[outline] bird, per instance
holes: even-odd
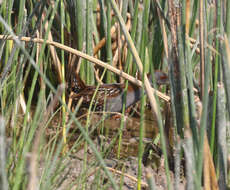
[[[125,107],[126,109],[133,105],[141,99],[142,93],[142,88],[134,84],[129,82],[126,94],[125,96],[125,83],[121,83],[103,84],[98,87],[89,85],[85,84],[77,74],[73,79],[70,87],[72,92],[73,92],[71,96],[72,100],[74,106],[76,106],[79,100],[82,98],[82,103],[80,107],[89,108],[91,101],[93,101],[93,109],[95,106],[95,111],[119,112],[121,113],[124,101],[125,101]],[[155,78],[156,84],[160,85],[164,84],[168,84],[168,77],[166,73],[157,70],[155,73]],[[152,84],[152,78],[150,74],[148,74],[148,78]],[[94,92],[96,95],[94,99],[93,98]],[[125,100],[126,95],[126,102]]]

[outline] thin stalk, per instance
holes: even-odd
[[[226,95],[227,103],[228,114],[230,115],[230,49],[229,40],[228,42],[227,36],[225,36],[224,43],[221,47],[221,51],[224,56],[222,56],[222,62],[221,60],[222,66],[223,78],[226,91]]]
[[[124,114],[126,109],[125,107],[126,103],[126,99],[128,87],[128,82],[126,79],[125,83],[124,96],[124,100],[122,108],[122,114],[120,130],[121,131],[123,130],[125,122],[124,119],[125,119]],[[132,55],[130,51],[128,51],[127,63],[126,66],[125,71],[127,68],[127,72],[129,75],[130,71],[130,66],[132,58]],[[122,133],[119,134],[118,146],[118,150],[117,154],[118,160],[120,157],[120,152],[122,144]],[[136,27],[135,23],[138,23],[136,22],[134,22],[134,25],[132,29],[133,29],[131,35],[135,36],[136,28]],[[137,19],[138,11],[134,13],[136,13],[136,20],[137,22]],[[136,1],[136,6],[138,5],[138,1]]]
[[[204,76],[205,62],[205,57],[204,42],[206,37],[204,31],[204,20],[205,22],[204,15],[204,8],[205,0],[200,0],[199,9],[199,28],[200,44],[200,80],[201,96],[201,100],[203,99],[204,93],[204,80],[205,74]]]
[[[8,42],[7,40],[5,51],[6,51],[5,54],[5,63],[9,62],[8,61],[8,57],[10,52],[11,52],[13,44],[13,42]],[[8,17],[8,23],[7,23],[10,27],[11,25],[11,15],[13,4],[14,3],[10,0],[11,1],[5,1],[8,2],[8,11],[7,9],[8,15],[7,15]]]
[[[9,189],[9,185],[7,177],[6,166],[6,162],[7,154],[6,149],[7,151],[6,137],[6,133],[5,135],[6,128],[5,121],[3,117],[0,117],[0,175],[1,181],[0,186],[2,190],[7,190]]]
[[[91,119],[90,119],[94,101],[95,101],[96,95],[100,86],[100,84],[98,84],[96,88],[90,103],[89,110],[88,110],[86,123],[85,130],[88,136],[89,131],[89,129],[88,131],[90,125]],[[87,140],[84,144],[84,159],[83,168],[83,172],[84,174],[87,170],[87,163],[88,159],[86,158],[88,158],[87,153],[88,148],[88,144]],[[82,185],[83,183],[82,189],[85,189],[86,187],[86,178],[84,175],[83,180]],[[106,72],[106,68],[102,73],[101,80],[103,79]]]
[[[144,10],[142,6],[139,10],[138,8],[138,17],[137,24],[136,28],[137,26],[135,37],[135,46],[139,54],[140,54],[141,46],[141,40],[142,34],[143,28],[142,30],[143,24],[143,20]],[[132,73],[136,73],[138,69],[136,65],[137,64],[133,64]]]
[[[189,36],[193,36],[193,35],[195,28],[195,24],[197,16],[198,11],[199,1],[198,0],[194,0],[193,5],[193,7],[191,19],[191,23],[189,32]]]
[[[92,2],[91,0],[87,0],[86,3],[86,10],[87,8],[86,17],[86,50],[87,54],[91,55],[93,54],[92,43],[92,27],[91,18],[92,6]],[[86,78],[87,83],[95,84],[94,83],[94,78],[92,64],[90,64],[87,60],[86,63]],[[99,87],[99,83],[98,85],[95,92],[90,104],[89,111],[87,115],[86,127],[86,131],[87,133],[89,132],[88,130],[90,123],[90,119],[93,102],[95,98],[97,91]],[[87,154],[88,144],[86,141],[84,144],[84,157],[83,168],[83,172],[84,174],[87,170],[87,162],[88,158]],[[86,189],[86,176],[84,175],[82,180],[82,189]]]
[[[186,45],[185,43],[186,39],[184,31],[185,33],[185,7],[186,7],[184,2],[182,12],[182,27],[178,28],[178,46],[179,64],[180,77],[181,93],[182,107],[181,107],[183,115],[183,127],[188,130],[190,126],[189,117],[188,103],[188,99],[186,75],[186,65],[188,64],[186,58],[187,54],[186,49]]]
[[[129,0],[123,0],[122,3],[122,9],[121,14],[124,20],[125,23],[127,19],[127,12],[128,4]]]
[[[104,0],[99,0],[100,10],[100,15],[101,13],[100,17],[100,21],[101,27],[100,26],[101,31],[100,31],[103,37],[104,35],[106,38],[107,34],[107,19],[105,10]]]
[[[180,53],[182,53],[182,55],[179,54],[178,49],[178,45],[182,46],[181,33],[181,29],[179,35],[176,34],[176,28],[180,28],[175,24],[176,20],[176,18],[172,16],[177,13],[176,12],[175,8],[176,9],[172,1],[168,1],[170,16],[171,34],[172,32],[171,41],[171,49],[169,61],[169,68],[170,66],[169,73],[171,90],[172,106],[172,110],[174,114],[176,123],[176,132],[181,136],[179,137],[183,137],[184,122],[180,122],[185,120],[184,119],[182,95],[187,91],[187,88],[185,92],[182,91],[181,78],[180,80],[181,75],[183,77],[182,79],[184,80],[184,75],[182,75],[180,69],[181,65],[180,62],[185,60],[181,58],[184,54],[183,50],[180,50]],[[177,38],[180,37],[180,43],[179,45]],[[180,55],[181,57],[177,56]]]
[[[131,37],[134,42],[135,40],[135,36],[137,27],[138,15],[138,11],[139,1],[135,1],[134,10],[134,14],[132,24],[131,33]],[[128,48],[127,63],[125,67],[125,71],[127,71],[127,73],[130,73],[126,70],[129,70],[131,63],[132,65],[132,60],[133,60],[131,51]],[[134,64],[133,64],[134,66],[136,65]]]
[[[87,0],[86,3],[86,11],[87,9],[86,16],[86,53],[89,55],[93,55],[93,36],[92,31],[93,27],[92,20],[92,2],[93,4],[92,0]],[[94,71],[93,66],[90,62],[86,61],[86,73],[87,83],[93,85],[95,83],[94,78]]]
[[[63,138],[64,146],[63,151],[64,155],[67,150],[67,142],[66,125],[66,111],[64,106],[62,106],[62,116]],[[61,42],[63,45],[65,40],[64,37],[64,28],[65,22],[64,5],[63,0],[61,0],[60,3],[61,20],[61,28],[60,26],[61,34]],[[65,65],[64,50],[61,50],[61,60],[62,82],[64,85],[65,81]],[[62,100],[65,104],[65,98],[66,100],[65,93],[65,89],[62,94]]]
[[[189,124],[192,131],[193,141],[195,144],[196,151],[198,148],[198,138],[197,127],[196,112],[195,108],[196,110],[194,99],[194,91],[193,80],[192,61],[192,57],[191,50],[189,46],[188,36],[189,34],[189,30],[188,32],[189,26],[189,20],[190,14],[189,16],[187,12],[188,10],[186,9],[190,9],[190,1],[186,1],[186,5],[183,5],[187,8],[182,12],[186,11],[185,16],[185,27],[186,25],[185,31],[186,33],[184,37],[185,38],[185,42],[184,46],[185,50],[185,67],[187,82],[188,89],[187,94],[188,94],[187,98],[188,104],[188,109],[190,110],[186,110],[190,113],[187,113],[190,120]]]
[[[141,190],[141,185],[142,167],[142,160],[144,149],[143,139],[144,137],[144,127],[145,127],[144,123],[144,119],[145,115],[144,113],[145,109],[146,97],[144,90],[144,86],[142,87],[141,98],[141,109],[140,128],[139,137],[138,156],[138,176],[137,189],[140,190]],[[146,45],[148,38],[148,30],[147,32],[148,25],[150,5],[150,1],[148,0],[146,0],[144,6],[144,12],[142,24],[143,24],[142,29],[142,35],[141,40],[142,38],[140,52],[141,59],[143,63],[143,70],[142,81],[144,81],[144,75],[146,72],[147,61],[146,56]]]
[[[230,1],[228,0],[226,2],[226,25],[225,29],[228,39],[230,39],[230,10],[229,12],[230,8]]]
[[[178,137],[175,142],[176,143],[175,145],[174,160],[174,177],[175,175],[174,180],[174,189],[176,189],[174,190],[179,189],[180,180],[181,170],[180,171],[181,167],[181,145],[182,147],[181,139]]]
[[[146,101],[146,96],[144,92],[144,86],[142,89],[141,95],[142,93],[141,100],[141,106],[140,115],[141,113],[140,122],[140,126],[139,137],[138,154],[138,174],[137,189],[140,190],[141,190],[141,184],[142,168],[142,159],[144,151],[144,145],[143,141],[144,137],[144,130],[145,126],[144,124],[145,112],[144,114]]]
[[[147,172],[146,176],[148,185],[149,185],[149,189],[152,190],[156,190],[157,188],[155,184],[155,181],[153,176],[152,173],[148,172]]]
[[[185,2],[186,6],[185,19],[186,26],[185,24],[185,31],[187,37],[189,34],[190,19],[190,9],[191,11],[190,6],[190,0],[186,0],[186,4]]]
[[[158,16],[157,19],[151,18],[155,20],[152,26],[153,27],[152,30],[154,34],[153,36],[151,49],[150,50],[150,54],[152,57],[150,60],[154,63],[153,68],[156,69],[161,69],[163,68],[161,62],[162,64],[162,55],[164,51],[167,59],[168,57],[168,47],[167,42],[168,44],[166,30],[165,25],[164,14],[165,10],[162,10],[162,7],[166,7],[165,6],[165,1],[161,1],[163,2],[160,4],[158,0],[156,2],[152,1],[152,11],[154,11],[153,14],[156,14],[156,11]]]
[[[227,138],[229,138],[229,136],[227,135],[227,131],[226,108],[226,100],[224,87],[223,83],[219,83],[217,89],[217,135],[218,152],[217,159],[218,163],[217,166],[217,170],[219,174],[219,181],[220,189],[227,189],[227,175],[228,171],[227,162],[227,157],[228,153],[227,144]]]
[[[21,0],[20,3],[18,1],[17,3],[19,3],[19,12],[18,18],[17,29],[17,34],[20,34],[22,30],[24,22],[25,12],[24,13],[25,9],[25,0]]]
[[[123,130],[125,123],[125,118],[124,116],[126,108],[126,101],[128,86],[128,80],[125,81],[124,95],[124,99],[122,107],[122,116],[121,120],[120,131],[124,131]],[[125,67],[125,72],[126,70],[129,75],[131,69],[130,68],[132,67],[130,67],[132,59],[132,55],[130,51],[128,49],[127,62],[127,63]],[[136,16],[134,19],[133,26],[131,34],[132,38],[134,38],[136,30],[136,26],[135,23],[137,23],[137,16],[138,12],[135,12]],[[120,157],[120,152],[122,144],[122,133],[119,134],[118,147],[118,152],[117,154],[119,160]],[[136,4],[138,4],[138,1],[136,1]]]
[[[213,88],[214,86],[213,93],[213,98],[212,109],[213,107],[212,114],[212,122],[211,129],[210,144],[211,152],[213,155],[214,151],[215,135],[215,131],[216,115],[217,97],[217,86],[218,78],[219,68],[220,56],[217,54],[215,54],[215,60],[214,81]],[[216,26],[217,28],[217,32],[219,33],[221,29],[220,30],[221,20],[221,1],[216,1],[216,18],[217,22]],[[219,40],[217,37],[216,42],[216,49],[218,53],[219,51]]]
[[[128,1],[128,5],[129,11],[131,15],[132,18],[134,15],[134,8],[133,1]],[[136,1],[135,2],[136,4]]]
[[[93,14],[91,14],[92,26],[92,30],[94,31],[95,35],[94,36],[95,44],[98,44],[99,42],[99,35],[97,30],[96,21],[94,18]]]
[[[119,131],[121,132],[119,132],[118,143],[117,158],[120,159],[120,154],[122,146],[122,132],[124,128],[125,122],[125,114],[124,116],[126,108],[125,104],[126,106],[126,101],[128,86],[128,81],[126,81],[125,84],[124,95],[124,99],[122,107],[122,114],[120,127]]]
[[[107,57],[106,61],[108,64],[112,65],[112,57],[111,40],[111,31],[110,33],[111,29],[111,6],[109,1],[106,1],[107,10],[106,14],[107,12],[107,30],[106,47],[106,57]],[[112,77],[112,73],[111,72],[107,72],[106,77],[106,82],[108,82],[108,83],[113,81]]]
[[[205,67],[204,90],[203,88],[204,94],[202,99],[203,105],[201,120],[200,129],[199,150],[197,162],[197,173],[199,181],[201,182],[203,164],[204,152],[204,140],[206,131],[207,121],[208,111],[209,93],[210,76],[211,70],[211,51],[210,49],[206,49],[207,53],[205,57]],[[209,31],[212,29],[213,25],[213,13],[211,13],[209,17],[209,21],[208,30]],[[208,36],[208,44],[211,44],[213,39],[213,35],[211,32]]]
[[[75,11],[76,19],[76,26],[77,32],[76,30],[77,38],[77,49],[80,51],[82,51],[84,47],[84,41],[85,37],[84,32],[84,26],[83,28],[85,21],[84,23],[85,19],[84,14],[85,6],[84,8],[85,1],[76,1],[76,7]],[[80,67],[80,75],[81,79],[85,80],[86,78],[86,73],[85,62],[84,60]]]
[[[186,59],[187,65],[186,63],[187,77],[188,93],[189,107],[190,125],[190,129],[191,127],[193,138],[193,142],[195,143],[195,147],[197,151],[199,146],[198,139],[198,133],[197,129],[198,125],[196,115],[196,106],[194,100],[195,99],[194,92],[193,78],[192,63],[192,57],[188,41],[186,41]],[[195,150],[194,153],[196,153]]]
[[[7,2],[8,1],[3,1],[1,4],[0,9],[0,13],[4,19],[5,17],[6,19],[6,15],[7,9],[6,10]],[[3,25],[0,25],[0,31],[2,34],[4,30],[5,32],[4,27]]]
[[[199,188],[195,186],[195,179],[196,173],[190,171],[193,171],[195,167],[195,162],[194,155],[195,155],[193,151],[193,142],[192,137],[189,131],[190,130],[185,129],[185,136],[184,149],[186,164],[186,177],[187,185],[186,183],[187,189],[197,189]]]
[[[56,136],[50,151],[48,151],[47,158],[45,161],[45,168],[41,181],[42,182],[41,185],[40,189],[48,189],[56,184],[58,185],[59,184],[57,181],[57,176],[64,170],[65,166],[65,164],[63,164],[63,160],[67,157],[67,155],[63,157],[60,158],[61,153],[63,148],[63,141],[62,141],[58,143],[58,136]],[[56,187],[55,189],[59,188],[60,187]]]

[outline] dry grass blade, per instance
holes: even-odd
[[[216,177],[215,167],[213,162],[212,155],[210,149],[210,147],[208,141],[207,135],[205,132],[204,147],[204,188],[205,190],[208,189],[213,190],[217,190],[219,189],[218,184],[217,175]]]
[[[95,46],[93,54],[94,54],[94,57],[98,52],[106,43],[106,38],[104,37],[105,38],[101,39],[99,43]],[[113,37],[117,29],[118,25],[118,23],[115,23],[114,26],[111,27],[111,36]]]
[[[190,0],[186,0],[186,29],[185,27],[186,36],[189,36],[189,32],[190,20]]]

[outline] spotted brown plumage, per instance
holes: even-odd
[[[85,85],[83,81],[78,76],[73,79],[73,84],[72,82],[71,88],[74,93],[71,97],[73,101],[73,105],[76,105],[78,101],[82,98],[82,102],[81,106],[84,107],[88,108],[90,104],[91,101],[93,101],[93,109],[95,105],[95,111],[104,111],[102,110],[113,112],[121,112],[123,103],[125,100],[125,95],[124,91],[125,87],[125,84],[120,83],[106,84],[100,85],[98,89],[94,86],[89,86]],[[131,83],[129,83],[126,95],[126,102],[125,107],[127,108],[139,101],[141,97],[141,88]],[[156,83],[159,84],[167,84],[168,82],[168,78],[166,74],[160,71],[156,71],[155,74]],[[96,91],[96,95],[94,100],[92,100],[93,96]],[[148,75],[150,80],[152,76]]]

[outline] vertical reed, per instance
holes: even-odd
[[[83,81],[90,85],[97,85],[96,92],[97,94],[100,82],[108,83],[119,82],[112,72],[95,65],[91,61],[70,55],[68,51],[47,45],[46,40],[53,40],[72,47],[97,58],[134,76],[138,71],[141,75],[143,83],[141,104],[139,140],[137,169],[137,189],[142,189],[143,163],[145,117],[144,113],[146,99],[145,90],[149,98],[156,117],[160,135],[160,145],[164,158],[164,172],[167,179],[167,189],[171,189],[174,182],[174,189],[180,189],[180,174],[181,166],[185,163],[183,170],[187,189],[217,188],[222,189],[229,188],[230,181],[227,163],[228,156],[230,97],[230,1],[201,1],[195,0],[175,1],[155,0],[138,1],[92,0],[82,1],[68,0],[46,1],[12,0],[0,0],[0,35],[13,35],[13,40],[6,40],[7,36],[0,39],[0,169],[0,189],[59,189],[66,178],[65,168],[69,166],[69,158],[82,148],[83,142],[85,148],[82,167],[76,179],[67,185],[69,189],[74,188],[79,184],[78,188],[86,189],[91,188],[104,189],[110,186],[114,189],[122,189],[126,182],[125,167],[122,166],[120,181],[110,172],[105,160],[117,140],[118,142],[118,161],[122,161],[121,153],[126,121],[125,108],[125,100],[123,105],[121,122],[119,131],[112,140],[108,149],[104,147],[105,140],[97,147],[91,137],[99,125],[92,122],[91,114],[94,110],[93,103],[96,93],[93,97],[86,118],[86,124],[80,124],[76,115],[79,110],[80,103],[72,110],[66,105],[71,84],[68,78],[72,73],[77,74],[72,69],[80,65],[79,75]],[[159,89],[164,92],[170,94],[172,115],[174,147],[170,150],[166,146],[168,139],[172,138],[163,126],[169,118],[164,118],[163,103],[152,92],[145,73],[159,69],[169,73],[169,86]],[[148,170],[147,178],[150,189],[157,189],[158,182]],[[44,39],[44,43],[39,44],[20,41],[22,36]],[[76,137],[75,142],[62,155],[62,151],[72,137]],[[65,83],[65,91],[62,95],[58,95],[57,88],[60,83]],[[90,188],[88,180],[96,172],[94,181],[96,185]],[[169,166],[169,157],[174,165],[174,175],[170,175]],[[54,127],[51,120],[56,117],[63,118]],[[94,159],[89,161],[88,151],[90,147]],[[46,134],[51,127],[53,131],[52,139]],[[94,56],[94,48],[101,43],[101,47]],[[128,81],[126,81],[124,96],[128,93]],[[130,31],[126,27],[127,22],[131,22]],[[79,136],[72,132],[72,130],[78,130]],[[112,36],[111,29],[115,27],[115,31]],[[172,150],[174,157],[168,155]],[[119,21],[121,30],[116,26]],[[112,62],[117,59],[116,51],[120,60]],[[51,105],[54,101],[58,105]],[[51,106],[53,111],[47,109]],[[104,117],[99,123],[104,122]],[[42,168],[38,167],[41,162]]]

